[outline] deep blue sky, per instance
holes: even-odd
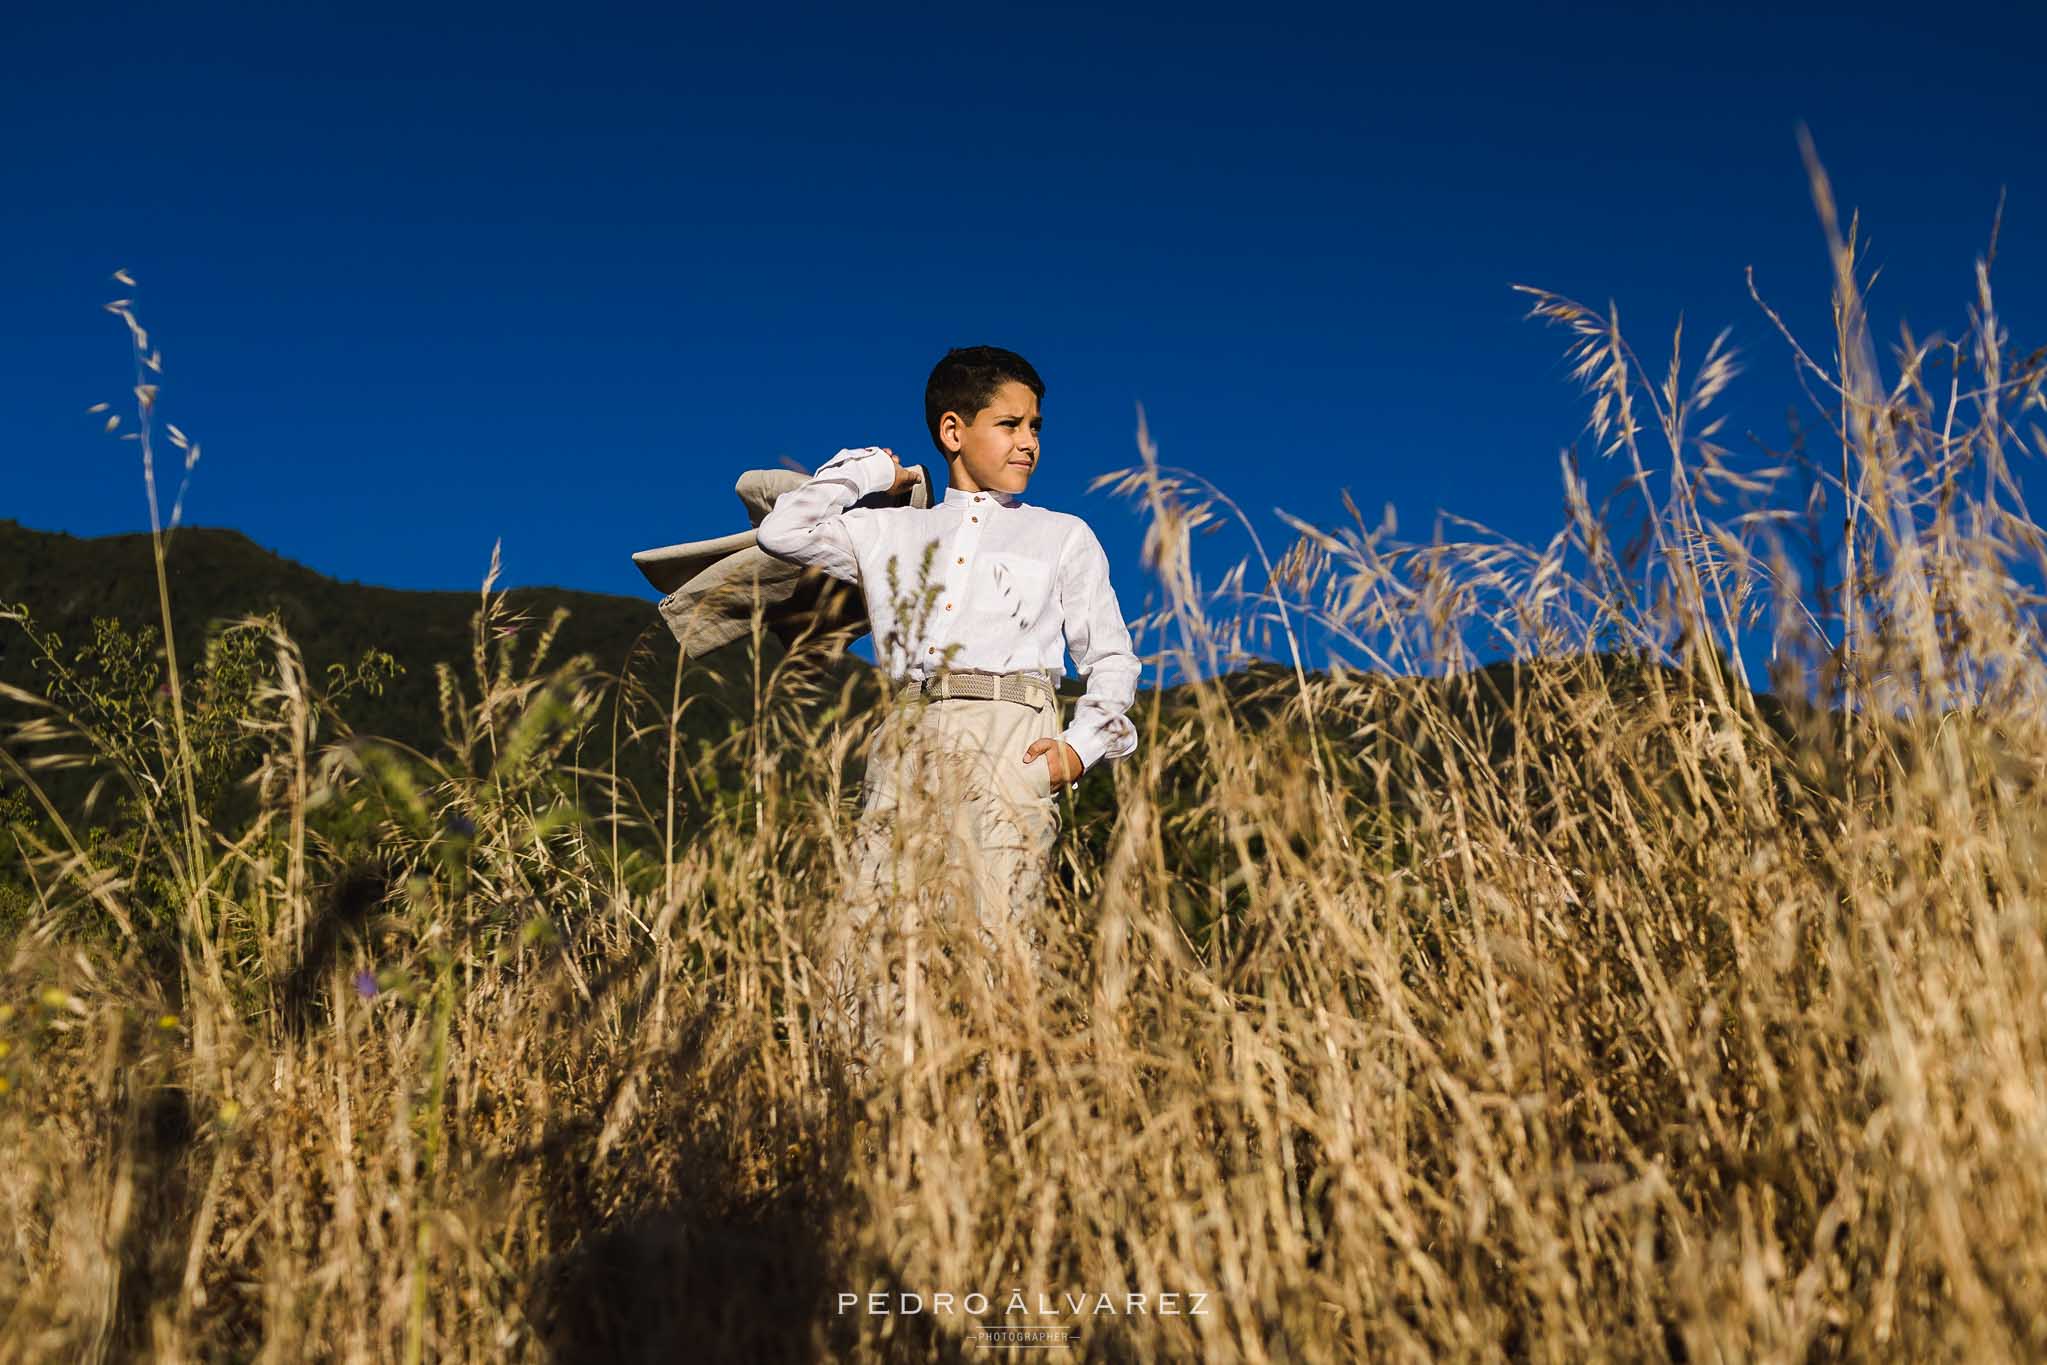
[[[0,25],[0,517],[86,535],[148,526],[136,452],[83,411],[131,382],[109,272],[126,266],[166,364],[163,414],[204,443],[184,519],[229,527],[336,577],[407,587],[474,588],[502,536],[506,581],[652,595],[627,560],[631,550],[743,528],[731,479],[748,466],[820,463],[843,445],[884,444],[941,468],[921,425],[922,380],[946,346],[992,341],[1027,354],[1047,378],[1045,463],[1028,496],[1090,517],[1108,548],[1127,613],[1152,596],[1134,505],[1084,490],[1094,474],[1134,464],[1139,402],[1166,461],[1198,470],[1254,511],[1275,554],[1290,538],[1270,508],[1338,525],[1346,487],[1371,518],[1390,500],[1406,536],[1425,537],[1440,507],[1533,541],[1561,525],[1557,461],[1589,410],[1564,373],[1562,333],[1526,319],[1517,281],[1619,306],[1640,350],[1661,357],[1681,309],[1695,344],[1729,324],[1748,364],[1735,424],[1777,441],[1795,391],[1785,349],[1745,294],[1743,267],[1824,354],[1828,273],[1794,138],[1809,123],[1844,205],[1861,207],[1880,262],[1879,329],[1959,330],[2001,186],[2009,192],[1997,271],[2001,309],[2020,341],[2038,341],[2047,287],[2047,177],[2033,80],[2047,27],[2040,5],[1815,10],[1437,5],[1404,10],[1052,6],[556,8],[197,5],[106,11],[93,6],[10,6]],[[1201,543],[1211,581],[1248,546],[1228,532]]]

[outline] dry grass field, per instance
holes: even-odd
[[[1835,337],[1793,341],[1824,430],[1773,479],[1735,470],[1713,420],[1736,367],[1721,350],[1644,365],[1607,316],[1531,290],[1587,387],[1599,453],[1636,478],[1601,509],[1566,467],[1573,516],[1552,543],[1399,543],[1365,525],[1320,529],[1212,587],[1189,573],[1191,540],[1235,510],[1224,495],[1155,458],[1100,480],[1148,514],[1147,565],[1166,603],[1141,639],[1207,677],[1258,631],[1293,653],[1254,699],[1212,684],[1138,715],[1142,747],[1066,810],[1042,982],[923,934],[877,945],[919,972],[918,1006],[870,1072],[816,1042],[818,932],[838,899],[855,793],[842,776],[868,725],[817,696],[802,650],[754,679],[757,722],[718,752],[672,754],[672,791],[739,774],[706,826],[675,838],[671,802],[598,802],[612,743],[663,745],[674,677],[607,677],[508,634],[486,584],[472,657],[444,675],[447,745],[429,756],[337,733],[281,633],[243,782],[262,796],[245,828],[202,825],[185,696],[168,697],[143,750],[101,745],[76,710],[52,703],[0,761],[30,791],[43,754],[88,756],[148,811],[147,836],[111,863],[85,837],[9,836],[40,897],[0,959],[0,1356],[14,1360],[944,1360],[1001,1356],[980,1328],[1053,1328],[1068,1344],[1027,1358],[1118,1360],[2040,1359],[2047,1350],[2047,684],[2035,613],[2042,548],[2015,471],[2043,442],[2040,357],[2011,353],[1982,270],[1969,336],[1878,345],[1864,321],[1857,244],[1814,179],[1834,253]],[[344,808],[375,824],[382,876],[341,868],[320,821]],[[645,723],[584,742],[605,689],[629,691]],[[1299,656],[1309,625],[1347,642],[1348,668]],[[1463,652],[1478,637],[1510,645],[1515,666],[1474,670]],[[176,923],[141,923],[144,887]],[[988,1296],[977,1318],[933,1296]]]

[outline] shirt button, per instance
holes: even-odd
[[[963,564],[964,562],[964,557],[960,557],[956,559],[956,563]]]
[[[970,520],[977,523],[978,521],[978,516],[971,516]]]
[[[927,652],[930,653],[935,653],[935,646],[931,646],[933,647],[928,647]]]

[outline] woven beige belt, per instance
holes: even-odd
[[[1010,701],[1040,709],[1058,702],[1056,685],[1046,671],[1032,670],[999,674],[956,669],[927,682],[913,678],[902,685],[900,695],[905,699],[921,696],[930,701],[948,698]]]

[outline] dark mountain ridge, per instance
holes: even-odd
[[[473,624],[482,592],[386,588],[338,580],[260,546],[239,530],[183,526],[167,541],[166,568],[179,660],[186,670],[201,656],[208,631],[216,622],[273,610],[298,646],[317,687],[330,665],[351,668],[370,650],[386,651],[400,667],[377,694],[351,694],[344,713],[355,732],[395,739],[431,755],[442,745],[436,664],[446,662],[474,701]],[[62,640],[61,657],[92,639],[95,618],[116,618],[131,632],[156,632],[161,622],[154,554],[147,532],[86,538],[37,530],[0,518],[0,603],[23,604],[39,633]],[[664,707],[674,683],[675,646],[650,597],[643,598],[542,586],[506,589],[503,603],[523,618],[522,641],[535,638],[558,607],[568,611],[542,667],[587,654],[601,672],[636,676]],[[1324,732],[1341,745],[1359,704],[1396,711],[1428,694],[1483,732],[1496,753],[1503,737],[1498,731],[1530,673],[1554,667],[1576,680],[1598,674],[1615,683],[1615,660],[1602,655],[1597,670],[1571,669],[1568,662],[1500,662],[1451,679],[1348,677],[1369,684],[1368,692],[1343,691],[1350,713]],[[741,641],[689,663],[683,674],[685,733],[689,745],[722,738],[751,715],[754,665],[749,641]],[[1301,689],[1290,665],[1256,660],[1217,679],[1236,723],[1255,729],[1298,722]],[[40,695],[47,693],[47,674],[21,629],[0,621],[0,681]],[[857,713],[880,695],[880,680],[870,664],[847,652],[818,661],[829,692],[850,683]],[[1141,691],[1131,713],[1143,731],[1156,701],[1169,719],[1195,703],[1187,683]],[[653,801],[661,790],[650,752],[620,769]],[[766,633],[760,662],[770,668],[785,656],[778,640]],[[1068,704],[1085,690],[1083,680],[1068,676],[1060,689]],[[1328,695],[1330,672],[1309,670],[1310,689]],[[1771,721],[1781,723],[1780,710],[1767,696],[1757,698]],[[1651,667],[1685,685],[1673,671]]]

